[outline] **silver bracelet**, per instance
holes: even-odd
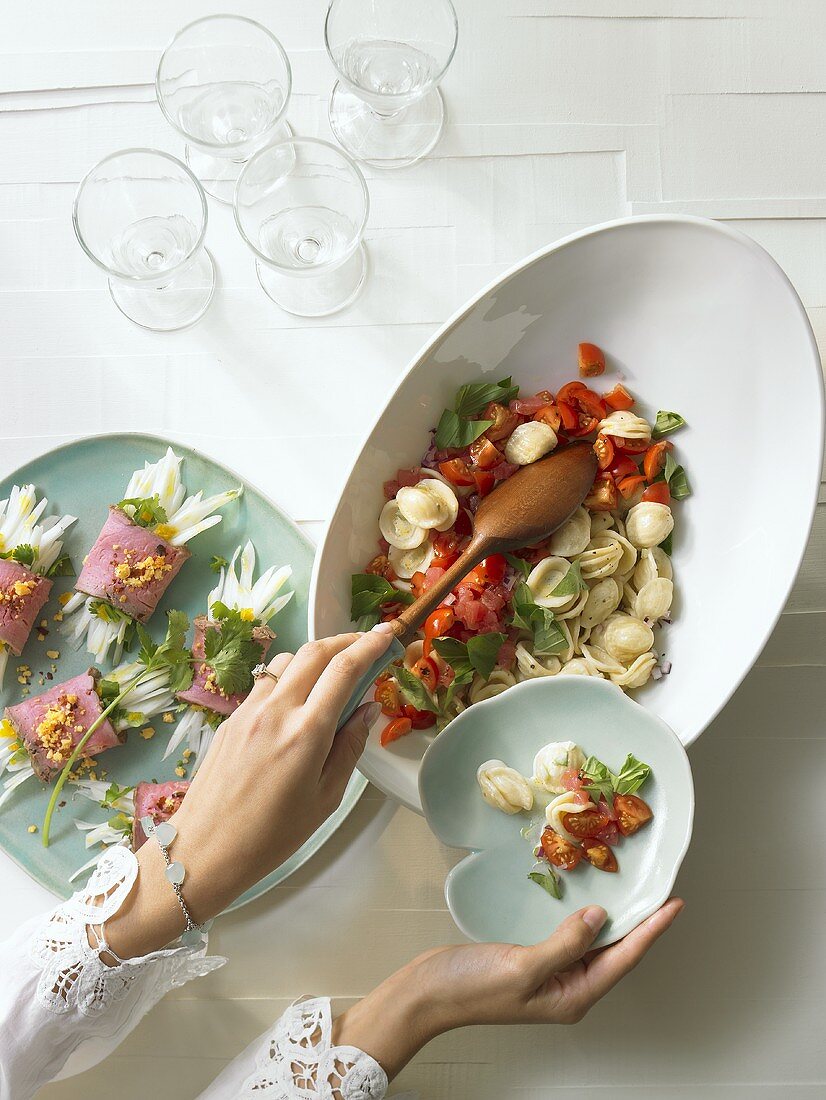
[[[186,927],[179,939],[184,946],[201,946],[207,933],[213,922],[209,920],[202,925],[197,925],[193,920],[183,897],[181,886],[184,881],[186,872],[182,863],[171,860],[168,849],[177,837],[177,828],[168,820],[156,825],[151,816],[147,815],[142,818],[140,823],[147,836],[155,839],[163,855],[165,863],[165,876],[172,886],[186,922]]]

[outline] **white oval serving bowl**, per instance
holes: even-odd
[[[461,383],[512,374],[526,394],[575,378],[577,343],[594,342],[606,351],[610,368],[596,389],[611,388],[619,373],[652,417],[658,408],[680,412],[689,424],[674,438],[693,487],[693,496],[678,505],[673,555],[677,596],[664,647],[672,673],[633,695],[671,726],[686,746],[696,739],[724,705],[757,658],[785,604],[806,546],[818,492],[823,451],[823,384],[816,344],[802,304],[780,266],[750,238],[720,223],[686,216],[652,216],[615,221],[575,234],[527,258],[486,289],[441,328],[409,368],[372,429],[350,473],[315,560],[309,607],[309,636],[321,637],[350,629],[350,579],[375,553],[383,482],[419,460],[429,444],[429,432]],[[371,733],[360,767],[365,776],[388,794],[421,813],[417,769],[433,734],[415,731],[386,749],[379,747],[380,721]],[[788,408],[794,408],[793,430],[786,429]]]

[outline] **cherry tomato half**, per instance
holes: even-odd
[[[608,816],[595,809],[587,809],[580,812],[563,814],[561,820],[567,832],[580,839],[591,838],[609,822]]]
[[[480,496],[485,496],[495,487],[496,481],[493,473],[487,470],[480,470],[472,470],[473,479],[477,490]]]
[[[582,849],[583,857],[597,869],[607,872],[618,872],[618,864],[614,854],[608,845],[601,841],[589,838],[582,841]]]
[[[435,661],[430,656],[423,656],[413,664],[411,671],[418,678],[430,692],[435,692],[439,681],[439,670]]]
[[[433,640],[448,633],[455,623],[455,616],[451,607],[439,607],[426,618],[423,629],[424,633],[423,656],[428,658],[431,652]]]
[[[645,453],[643,464],[643,471],[649,482],[653,482],[665,466],[667,452],[671,450],[673,446],[671,442],[667,440],[661,440],[648,447]]]
[[[395,574],[390,565],[387,555],[379,554],[371,560],[365,569],[365,573],[384,577],[387,579],[395,579]]]
[[[617,487],[624,500],[630,499],[639,488],[646,483],[643,475],[636,474],[624,477],[618,480]]]
[[[653,818],[653,813],[647,803],[636,795],[615,795],[613,802],[614,810],[617,817],[617,825],[623,836],[629,836],[635,833]]]
[[[411,591],[415,599],[417,599],[424,593],[425,573],[417,570],[410,579]]]
[[[630,456],[623,454],[616,454],[615,459],[610,468],[610,472],[617,481],[624,477],[638,474],[638,467]]]
[[[557,393],[557,402],[562,401],[574,405],[576,396],[579,392],[587,390],[587,386],[581,381],[574,380],[562,386]]]
[[[617,488],[610,474],[602,473],[597,476],[589,493],[583,502],[585,507],[595,511],[609,511],[615,509],[617,504]]]
[[[443,462],[439,463],[439,469],[443,476],[452,484],[459,486],[470,486],[474,484],[474,478],[466,462],[460,458],[456,458]]]
[[[582,858],[582,849],[571,843],[548,825],[543,831],[540,840],[541,847],[544,855],[551,864],[562,870],[571,870],[576,867]]]
[[[400,717],[402,714],[402,707],[398,687],[396,681],[392,679],[387,679],[377,686],[374,692],[374,699],[381,704],[382,713],[388,717]]]
[[[602,435],[598,435],[593,445],[598,461],[598,465],[601,470],[605,470],[611,467],[615,456],[615,452],[613,444],[610,439]]]
[[[652,502],[669,505],[671,501],[671,496],[669,487],[667,481],[660,481],[650,485],[646,488],[642,495],[642,501]]]
[[[494,554],[488,556],[463,579],[463,583],[478,586],[489,586],[498,584],[504,579],[507,563],[503,555],[499,554]]]
[[[543,406],[534,413],[533,420],[547,424],[554,432],[558,432],[562,422],[561,414],[554,404],[550,403]]]
[[[617,383],[611,391],[603,395],[603,399],[606,405],[613,410],[628,410],[632,408],[635,403],[634,399],[621,383]]]
[[[603,374],[605,370],[605,355],[599,347],[591,343],[580,343],[578,347],[578,362],[580,377],[594,377]]]
[[[404,704],[403,709],[404,717],[410,720],[413,729],[427,729],[436,724],[436,714],[428,710],[419,710],[410,704]]]
[[[389,722],[382,731],[380,737],[380,746],[385,747],[392,742],[410,733],[413,727],[411,720],[407,717],[398,717]]]
[[[612,438],[616,451],[622,453],[630,455],[640,454],[648,449],[649,443],[643,440],[635,440],[614,436]]]
[[[469,452],[473,463],[481,469],[490,469],[503,461],[503,455],[491,440],[482,435],[470,445]]]
[[[494,421],[484,434],[491,442],[506,438],[520,422],[518,414],[512,411],[505,406],[495,402],[490,402],[483,411],[481,419]]]
[[[578,429],[579,423],[579,417],[573,406],[558,397],[557,402],[557,407],[561,420],[562,427],[568,432],[572,432]]]

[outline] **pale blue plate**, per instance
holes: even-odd
[[[660,719],[625,696],[619,688],[604,679],[558,676],[526,681],[461,713],[429,747],[423,758],[418,787],[427,821],[437,837],[448,845],[473,851],[447,875],[445,896],[453,918],[465,934],[476,941],[533,944],[548,936],[560,921],[588,903],[604,906],[609,917],[595,944],[604,946],[621,938],[668,899],[691,836],[694,805],[693,781],[686,752],[673,731]],[[526,877],[535,864],[532,845],[519,831],[544,816],[540,811],[509,816],[484,803],[476,778],[477,766],[489,759],[500,759],[530,777],[535,753],[548,742],[570,740],[618,771],[629,752],[652,767],[652,775],[640,793],[653,809],[654,820],[633,837],[623,839],[616,849],[619,872],[606,874],[584,863],[571,872],[560,872],[563,896],[558,901]]]
[[[183,479],[190,493],[200,488],[210,495],[243,483],[243,498],[223,509],[223,521],[191,542],[192,556],[172,585],[148,627],[156,638],[164,631],[164,611],[174,607],[193,617],[204,612],[206,599],[217,578],[209,567],[213,554],[229,558],[239,543],[251,537],[261,566],[289,563],[294,571],[290,583],[296,595],[271,623],[277,634],[275,650],[294,651],[307,640],[307,594],[313,556],[312,544],[283,512],[256,489],[223,466],[184,445],[146,434],[114,434],[95,436],[65,445],[39,457],[0,482],[0,500],[6,497],[12,484],[34,483],[39,493],[47,495],[54,510],[79,516],[67,535],[66,547],[77,569],[104,521],[108,504],[120,500],[133,470],[161,457],[170,444],[183,459]],[[73,820],[104,821],[104,811],[65,788],[67,804],[54,815],[50,847],[43,848],[39,831],[50,790],[33,778],[22,785],[0,811],[0,847],[38,882],[59,897],[68,897],[79,883],[69,884],[68,877],[91,856]],[[51,617],[58,609],[57,594],[72,587],[73,577],[58,578],[43,616],[49,619],[50,633],[45,642],[37,642],[35,631],[20,659],[11,658],[0,700],[0,708],[21,699],[14,669],[24,662],[34,671],[32,692],[38,691],[37,672],[49,670],[46,649],[60,651],[57,676],[61,681],[86,669],[94,660],[83,650],[77,652],[59,632]],[[133,785],[142,780],[164,781],[175,778],[176,754],[162,761],[167,732],[175,728],[156,721],[156,737],[146,741],[133,731],[126,745],[100,757],[100,766],[122,785]],[[357,772],[350,783],[340,807],[288,861],[237,900],[231,909],[246,904],[289,876],[319,849],[351,811],[367,784]],[[28,834],[28,825],[38,824],[38,833]]]

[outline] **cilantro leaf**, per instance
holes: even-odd
[[[449,410],[444,410],[440,418],[434,437],[435,446],[440,449],[467,447],[484,433],[494,422],[489,420],[470,420],[461,418],[456,412]]]
[[[406,701],[417,709],[432,711],[434,707],[434,699],[421,680],[410,671],[403,666],[394,667],[394,674],[398,682],[400,693]]]
[[[587,587],[581,573],[581,567],[579,562],[573,562],[565,575],[551,592],[552,596],[565,596],[577,594]]]
[[[549,871],[544,873],[536,871],[528,873],[527,878],[542,887],[549,895],[556,899],[561,899],[561,887],[559,875],[553,868],[549,867]]]
[[[650,777],[651,773],[650,766],[638,760],[633,754],[629,753],[619,772],[615,778],[614,789],[617,794],[633,794],[641,788]]]
[[[136,525],[146,528],[152,528],[160,524],[164,524],[168,522],[167,512],[160,503],[158,493],[145,498],[124,498],[115,506],[127,515]]]
[[[121,690],[120,685],[115,681],[103,678],[98,681],[97,686],[97,694],[104,706],[115,701]]]
[[[519,386],[512,384],[512,380],[510,376],[495,383],[471,383],[461,386],[458,391],[454,405],[455,412],[460,416],[468,417],[483,410],[490,402],[494,402],[505,405],[519,394]]]
[[[687,423],[682,416],[674,412],[660,410],[657,414],[656,421],[652,433],[652,437],[656,439],[660,438],[678,429]]]
[[[20,544],[13,549],[10,556],[13,560],[26,567],[31,568],[35,561],[37,554],[33,547],[28,544]]]
[[[241,613],[216,600],[210,609],[216,625],[207,629],[204,636],[204,649],[205,661],[215,674],[215,681],[220,689],[229,695],[249,690],[252,685],[252,669],[261,659],[261,647],[253,638],[253,631],[259,620],[242,618]]]
[[[120,787],[114,780],[108,787],[99,805],[103,808],[111,808],[115,806],[116,802],[133,791],[134,787],[130,786]]]
[[[351,620],[356,622],[377,612],[382,605],[390,603],[410,604],[413,599],[412,594],[395,588],[383,577],[371,574],[353,574],[351,580]],[[377,617],[371,625],[378,621]]]
[[[47,571],[46,575],[50,578],[61,576],[74,576],[76,573],[72,562],[68,554],[63,554],[57,558]]]
[[[133,825],[132,819],[122,812],[120,812],[108,819],[107,823],[110,828],[126,836],[131,834]]]
[[[210,568],[213,572],[218,573],[224,568],[228,566],[228,559],[218,555],[213,555],[210,562]]]

